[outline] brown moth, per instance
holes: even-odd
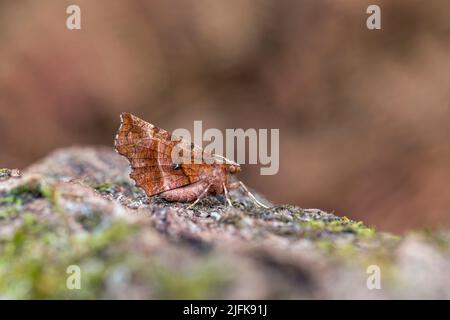
[[[117,152],[127,158],[131,166],[132,171],[130,176],[135,182],[137,186],[142,188],[148,196],[158,195],[168,201],[189,202],[195,201],[190,207],[194,205],[202,198],[207,195],[225,194],[228,204],[232,205],[227,190],[242,187],[252,200],[259,206],[267,207],[255,198],[241,181],[231,182],[231,176],[241,171],[240,165],[225,158],[217,155],[204,153],[201,148],[180,138],[173,137],[170,133],[147,122],[129,113],[123,112],[121,116],[121,124],[115,139],[115,147]],[[172,154],[175,147],[182,151],[189,151],[191,161],[187,161],[174,163]],[[204,161],[196,164],[194,156],[198,154],[202,155]]]

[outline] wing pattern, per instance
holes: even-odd
[[[118,153],[126,157],[131,165],[132,170],[130,177],[135,181],[137,186],[143,188],[147,195],[151,196],[166,191],[182,187],[197,182],[207,175],[212,168],[210,164],[204,163],[198,164],[194,163],[194,158],[196,154],[202,154],[202,149],[195,145],[187,142],[179,138],[173,139],[170,133],[147,122],[129,113],[121,113],[121,125],[115,139],[115,147]],[[174,164],[172,160],[172,154],[173,148],[178,145],[179,150],[189,150],[191,153],[191,163],[186,163]],[[204,155],[204,160],[206,156],[211,159],[213,155]]]

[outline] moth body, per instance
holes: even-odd
[[[197,146],[181,139],[174,139],[170,133],[147,122],[129,113],[121,113],[121,124],[115,140],[115,146],[117,151],[129,160],[132,170],[130,177],[145,191],[148,196],[158,195],[169,201],[190,202],[204,196],[224,193],[224,185],[229,186],[229,176],[240,171],[240,165],[223,158],[217,158],[213,155],[206,155],[214,163],[174,163],[171,158],[173,148],[178,144],[185,150],[189,150],[194,156]]]
[[[190,207],[194,205],[203,197],[207,195],[225,194],[228,204],[233,206],[228,195],[228,190],[242,187],[256,205],[269,208],[261,203],[252,195],[241,181],[230,182],[230,176],[241,171],[240,165],[219,155],[206,154],[196,145],[177,137],[173,137],[170,133],[147,122],[129,113],[123,112],[121,116],[121,124],[115,139],[115,147],[117,152],[127,158],[132,170],[130,176],[135,182],[137,186],[142,188],[148,196],[159,195],[168,201],[189,202],[195,201]],[[200,153],[206,161],[202,164],[190,161],[184,162],[173,161],[172,157],[175,146],[194,155]]]

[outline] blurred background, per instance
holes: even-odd
[[[314,0],[209,0],[179,1],[169,0],[127,1],[123,0],[31,1],[0,0],[0,167],[23,168],[57,148],[75,144],[99,144],[112,146],[121,111],[129,111],[167,130],[178,128],[193,129],[193,120],[203,120],[203,128],[280,128],[280,170],[276,176],[259,176],[259,166],[244,166],[241,179],[276,203],[290,203],[305,207],[317,207],[363,221],[382,230],[400,232],[410,229],[450,228],[450,2],[445,0],[416,1]],[[377,3],[382,9],[382,30],[372,32],[366,28],[366,7]],[[81,7],[81,30],[66,29],[66,7],[74,3]]]

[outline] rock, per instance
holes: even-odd
[[[16,178],[21,176],[21,174],[19,170],[17,169],[11,169],[4,168],[0,169],[0,181],[3,180],[5,180],[11,178]]]
[[[401,237],[377,232],[361,223],[317,209],[304,209],[290,205],[272,205],[270,209],[257,208],[242,192],[231,191],[234,208],[227,207],[222,196],[205,198],[190,210],[185,203],[170,203],[156,196],[149,199],[129,178],[128,162],[109,148],[75,147],[58,150],[14,177],[5,171],[0,183],[0,290],[3,298],[172,298],[240,298],[257,299],[274,298],[449,298],[450,233],[417,233]],[[72,265],[79,266],[81,271],[81,289],[67,289],[67,268]],[[380,284],[379,290],[369,283]]]

